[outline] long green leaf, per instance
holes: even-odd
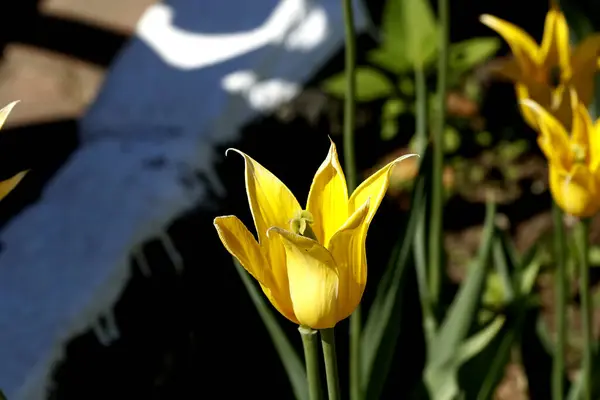
[[[436,56],[437,50],[437,28],[435,16],[428,0],[388,0],[384,9],[382,25],[384,37],[383,47],[387,52],[397,55],[400,63],[407,61],[413,66],[424,66]]]
[[[459,393],[457,378],[460,362],[458,350],[466,337],[472,325],[486,280],[487,272],[490,262],[492,245],[495,231],[495,213],[496,207],[493,202],[488,202],[486,210],[486,218],[482,238],[482,242],[476,262],[469,270],[469,274],[461,286],[458,293],[451,306],[434,339],[428,352],[427,362],[424,374],[425,383],[433,400],[453,400]]]
[[[297,400],[308,400],[308,394],[307,379],[304,364],[303,364],[274,316],[270,307],[266,302],[262,294],[258,290],[251,278],[235,258],[234,263],[243,283],[247,290],[269,334],[278,353],[291,384],[294,393]]]
[[[469,274],[462,285],[445,318],[436,337],[431,353],[435,363],[444,364],[453,358],[455,351],[466,336],[474,318],[476,309],[480,299],[490,261],[491,250],[495,228],[495,213],[496,207],[493,202],[488,202],[486,210],[486,217],[482,240],[475,266],[469,269]]]
[[[419,207],[413,207],[409,216],[404,232],[401,236],[383,277],[378,286],[375,299],[369,311],[362,338],[362,384],[365,389],[366,398],[379,398],[389,371],[394,355],[398,336],[400,331],[401,319],[400,311],[401,307],[403,279],[411,255],[412,243],[419,215]],[[414,186],[411,204],[420,204],[424,203],[426,176],[430,175],[431,171],[429,167],[423,167]],[[421,165],[425,166],[430,165],[430,152],[426,151]]]

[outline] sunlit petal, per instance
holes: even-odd
[[[329,249],[337,264],[340,281],[339,301],[338,312],[338,320],[344,319],[350,315],[360,302],[366,285],[367,277],[367,264],[365,244],[368,230],[364,223],[369,211],[370,200],[368,200],[349,218],[335,235],[331,238]]]
[[[9,114],[19,101],[15,101],[10,103],[1,109],[0,110],[0,129],[3,126]]]
[[[12,177],[3,181],[0,181],[0,200],[6,197],[17,185],[24,177],[28,171],[23,171],[18,173]]]
[[[300,324],[308,326],[314,329],[322,329],[334,327],[337,322],[337,309],[339,285],[340,283],[336,265],[333,257],[329,251],[317,242],[313,240],[277,227],[269,229],[269,235],[279,235],[286,251],[287,269],[289,277],[291,298],[295,315]]]
[[[381,202],[385,195],[389,185],[389,181],[392,169],[396,164],[409,157],[419,156],[415,154],[406,154],[392,161],[380,169],[360,184],[358,188],[353,192],[349,200],[349,214],[352,214],[365,203],[367,199],[371,199],[368,213],[365,219],[365,226],[369,226]]]
[[[314,221],[312,228],[319,242],[327,246],[329,240],[345,221],[348,217],[348,212],[347,208],[348,200],[348,195],[345,177],[340,164],[335,144],[331,141],[330,149],[327,157],[321,165],[316,173],[312,183],[308,197],[307,206],[307,210],[312,214]]]
[[[273,269],[273,273],[280,290],[287,288],[287,271],[285,271],[285,251],[279,241],[267,240],[266,235],[267,229],[274,226],[286,229],[289,227],[289,222],[301,208],[297,200],[288,188],[273,174],[249,156],[236,149],[229,149],[241,155],[245,161],[245,179],[247,195],[258,236],[259,243],[266,248],[265,255]]]
[[[525,74],[533,74],[541,63],[539,52],[539,47],[529,34],[519,27],[511,23],[488,14],[485,14],[480,17],[480,21],[501,35],[510,47],[513,54]]]
[[[592,216],[597,213],[600,207],[597,179],[586,167],[580,164],[576,164],[571,171],[567,171],[550,163],[549,168],[550,187],[553,197],[557,203],[566,213],[583,218]]]
[[[572,71],[573,71],[570,83],[574,86],[578,94],[580,102],[588,106],[593,99],[594,93],[594,76],[598,68],[597,60],[600,52],[600,34],[596,33],[588,36],[580,42],[580,44],[575,48],[571,59]]]
[[[571,74],[570,61],[569,29],[565,18],[558,5],[552,0],[550,9],[546,17],[543,38],[541,46],[541,52],[546,68],[551,68],[555,66],[559,66],[561,71],[561,75],[565,80],[570,78]]]
[[[235,257],[248,273],[259,282],[263,291],[276,309],[283,315],[292,321],[297,322],[293,313],[288,291],[280,292],[274,280],[268,263],[258,243],[254,237],[240,220],[234,216],[223,216],[215,218],[214,225],[223,244],[230,254]]]
[[[540,135],[538,142],[549,161],[561,166],[561,167],[568,170],[570,163],[568,156],[568,152],[564,149],[569,149],[570,145],[569,140],[569,136],[560,122],[545,109],[535,102],[531,100],[524,100],[520,103],[532,110],[537,118],[537,121],[540,128]]]

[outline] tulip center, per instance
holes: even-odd
[[[290,220],[290,227],[291,231],[295,233],[312,239],[316,241],[317,240],[316,236],[310,226],[314,221],[312,214],[306,210],[302,210],[297,212],[293,219]]]
[[[552,87],[552,88],[556,88],[560,85],[561,79],[561,71],[560,67],[555,65],[555,66],[551,67],[548,73],[548,85]]]

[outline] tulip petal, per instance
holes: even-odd
[[[273,271],[274,277],[280,290],[284,292],[287,288],[287,272],[285,268],[285,252],[279,241],[268,240],[266,236],[267,229],[274,226],[286,229],[289,227],[289,222],[301,208],[297,200],[288,188],[273,174],[249,156],[236,149],[230,149],[241,155],[245,161],[245,179],[247,195],[258,236],[258,241],[265,249],[265,255]]]
[[[4,199],[17,185],[24,177],[28,171],[23,171],[18,173],[12,177],[3,181],[0,181],[0,200]]]
[[[3,126],[9,114],[19,101],[15,101],[10,103],[1,109],[0,110],[0,129]]]
[[[531,100],[524,100],[520,103],[533,111],[537,118],[537,122],[540,128],[538,140],[538,143],[549,161],[564,169],[568,170],[570,165],[570,156],[568,150],[570,148],[569,137],[562,124],[552,115],[545,109],[537,103]]]
[[[530,80],[526,83],[519,82],[515,84],[515,90],[517,98],[519,101],[520,110],[527,124],[536,131],[539,132],[538,118],[536,113],[523,103],[524,100],[532,100],[534,101],[543,107],[550,109],[552,102],[552,93],[549,87]]]
[[[300,324],[316,329],[333,328],[338,321],[337,316],[338,292],[340,283],[336,264],[330,252],[316,241],[277,227],[269,229],[269,235],[276,234],[280,237],[286,252],[286,258],[290,292],[294,313]]]
[[[541,56],[544,61],[545,67],[549,69],[555,66],[559,66],[561,71],[561,76],[565,80],[569,79],[571,75],[570,56],[569,29],[565,18],[558,5],[553,1],[546,17],[542,42],[541,47]]]
[[[585,164],[590,166],[592,158],[598,158],[599,155],[590,153],[591,148],[590,143],[594,133],[593,126],[588,110],[584,105],[578,102],[577,95],[574,89],[572,89],[572,108],[574,111],[571,133],[571,146],[569,150],[580,150],[585,158]]]
[[[598,185],[595,177],[583,164],[576,164],[569,173],[565,170],[550,163],[549,168],[550,187],[553,197],[559,206],[567,213],[574,216],[582,218],[590,217],[597,213],[600,206],[600,202],[598,199]]]
[[[249,274],[258,281],[266,296],[273,305],[280,313],[293,322],[297,323],[286,286],[286,291],[282,291],[278,288],[263,252],[255,238],[241,221],[236,216],[224,216],[215,218],[214,225],[224,246],[231,255],[235,257]]]
[[[597,58],[600,52],[600,34],[596,33],[586,37],[574,50],[571,58],[572,74],[570,83],[577,91],[580,102],[588,106],[593,99],[594,93],[594,77],[598,67]]]
[[[230,215],[218,217],[214,219],[214,225],[221,241],[230,254],[235,257],[246,270],[260,283],[267,286],[272,285],[272,277],[266,260],[258,243],[255,238],[238,217]]]
[[[370,204],[368,213],[365,219],[365,226],[369,226],[382,200],[385,195],[389,185],[389,181],[392,169],[396,164],[407,158],[414,156],[419,156],[416,154],[406,154],[392,161],[380,169],[360,184],[356,190],[352,194],[349,201],[348,211],[350,215],[355,213],[357,209],[364,204],[366,200],[370,198]]]
[[[590,136],[590,148],[589,150],[591,157],[590,163],[591,171],[598,174],[600,167],[600,118],[594,124],[592,133]]]
[[[348,217],[348,212],[347,208],[348,200],[348,193],[344,174],[340,165],[335,144],[331,141],[329,152],[326,158],[317,171],[313,180],[308,196],[307,205],[307,209],[312,215],[314,219],[314,223],[311,227],[319,242],[327,246],[330,239],[333,235],[344,223]]]
[[[366,240],[368,228],[364,223],[369,211],[370,199],[366,199],[368,200],[349,218],[335,235],[331,238],[329,249],[336,262],[340,279],[340,285],[338,307],[338,319],[341,320],[349,316],[355,309],[360,302],[366,285],[367,277]]]
[[[539,48],[537,44],[531,37],[531,36],[519,27],[509,22],[485,13],[480,18],[481,22],[495,31],[504,38],[510,47],[512,52],[520,66],[523,73],[528,75],[533,76],[538,67],[542,63],[539,59]]]

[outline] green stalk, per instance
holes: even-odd
[[[347,182],[348,190],[351,194],[356,187],[356,181],[357,177],[355,159],[354,138],[355,116],[356,68],[356,51],[354,17],[351,0],[342,0],[344,12],[345,34],[345,66],[346,86],[344,116],[344,138],[343,142],[345,171]],[[361,361],[361,355],[360,340],[362,324],[361,313],[361,307],[359,303],[350,318],[350,394],[351,400],[362,400],[361,379],[360,373]]]
[[[305,326],[300,326],[298,329],[301,335],[304,349],[308,390],[309,392],[309,400],[321,400],[321,383],[319,371],[319,365],[318,344],[317,331]]]
[[[334,328],[329,328],[320,330],[321,334],[322,346],[325,364],[327,384],[329,400],[341,400],[340,391],[338,369],[336,352]]]
[[[564,386],[565,376],[565,357],[566,335],[566,307],[567,301],[566,290],[567,284],[566,261],[566,245],[562,211],[554,201],[552,209],[554,226],[554,240],[556,267],[555,273],[556,329],[556,345],[554,355],[552,378],[552,400],[563,400],[565,392]]]
[[[443,203],[444,199],[443,176],[443,161],[444,149],[443,136],[445,128],[448,58],[449,34],[449,7],[448,0],[438,0],[439,20],[439,55],[438,62],[437,115],[437,123],[434,128],[433,145],[433,170],[431,215],[429,237],[429,270],[430,299],[435,308],[438,302],[441,283],[443,237]]]
[[[578,252],[580,289],[581,307],[581,313],[583,336],[583,356],[581,369],[581,373],[583,385],[583,400],[591,400],[592,396],[591,389],[591,382],[592,357],[594,349],[592,340],[592,310],[589,277],[589,261],[588,257],[589,247],[589,241],[588,237],[589,229],[589,221],[586,219],[582,219],[576,224],[574,233]]]
[[[355,113],[356,73],[356,49],[354,19],[351,0],[343,0],[345,27],[345,65],[346,87],[344,111],[343,144],[344,151],[345,173],[347,181],[348,189],[350,193],[356,188],[356,182],[357,176],[356,171],[354,141]]]
[[[415,81],[416,103],[416,153],[420,155],[424,155],[427,144],[427,96],[426,77],[422,65],[415,66]]]

